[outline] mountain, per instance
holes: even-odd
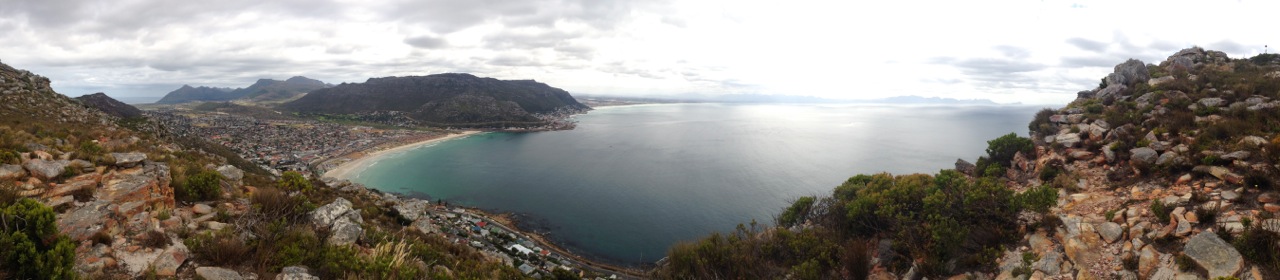
[[[360,115],[391,111],[408,113],[411,117],[425,124],[444,126],[512,126],[539,125],[543,123],[535,114],[549,114],[585,110],[590,108],[580,103],[564,90],[531,80],[502,80],[478,77],[468,74],[437,74],[424,76],[372,78],[363,83],[342,84],[334,87],[316,90],[297,100],[283,104],[279,108],[303,113]]]
[[[142,111],[137,108],[114,99],[100,92],[74,98],[83,104],[90,107],[111,115],[122,118],[136,118],[143,117]]]
[[[240,99],[245,99],[258,102],[272,102],[289,101],[298,97],[311,91],[328,87],[328,85],[320,81],[300,76],[296,76],[283,81],[267,79],[261,79],[254,84],[246,88],[233,91],[233,95],[241,95]]]
[[[166,104],[173,104],[197,101],[224,101],[241,100],[257,102],[280,102],[292,100],[299,96],[311,91],[328,87],[328,85],[320,81],[300,76],[295,76],[284,81],[269,79],[261,79],[248,87],[233,89],[229,88],[193,87],[186,85],[169,93],[155,103]]]
[[[674,246],[653,273],[657,279],[1268,279],[1280,279],[1280,131],[1280,60],[1265,54],[1246,59],[1232,59],[1224,53],[1195,47],[1179,51],[1156,66],[1132,59],[1116,65],[1097,88],[1079,92],[1076,100],[1059,109],[1043,108],[1028,124],[1030,138],[1011,133],[989,141],[985,155],[972,163],[961,159],[950,169],[933,174],[864,174],[851,177],[826,195],[796,198],[776,215],[773,226],[755,223]]]
[[[174,104],[198,101],[229,101],[240,97],[240,95],[232,94],[233,89],[227,88],[218,88],[202,86],[198,87],[193,87],[189,85],[183,85],[182,87],[170,92],[155,103],[162,104]]]

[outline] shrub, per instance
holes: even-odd
[[[1151,212],[1158,218],[1160,222],[1165,223],[1169,222],[1170,214],[1173,209],[1169,206],[1165,205],[1162,201],[1158,200],[1153,200],[1149,207]]]
[[[0,164],[16,164],[20,163],[19,153],[9,150],[0,150]]]
[[[277,189],[268,187],[260,189],[252,195],[251,200],[255,211],[259,214],[263,221],[271,222],[283,219],[293,221],[305,213],[303,210],[303,201],[302,196],[292,197]]]
[[[1038,177],[1042,182],[1048,182],[1059,176],[1062,172],[1062,168],[1057,166],[1046,166],[1042,168],[1042,169]]]
[[[1096,104],[1090,104],[1085,106],[1085,110],[1087,113],[1094,114],[1099,114],[1103,112],[1104,108],[1103,104],[1098,104],[1094,103]]]
[[[1023,137],[1018,137],[1015,133],[1010,133],[989,141],[986,151],[991,161],[1002,166],[1008,167],[1010,162],[1014,157],[1016,153],[1021,152],[1025,155],[1030,155],[1034,150],[1034,146],[1031,140]]]
[[[176,194],[180,199],[187,201],[197,201],[212,200],[220,198],[221,194],[221,185],[222,175],[215,171],[211,170],[203,170],[193,175],[187,176],[185,182],[181,182],[178,188],[175,188]]]
[[[145,235],[142,241],[142,245],[152,248],[165,248],[172,244],[172,240],[163,232],[153,230],[149,230]]]
[[[784,227],[790,227],[803,222],[808,215],[816,199],[814,196],[805,196],[797,199],[777,217],[777,224]]]
[[[1041,135],[1051,135],[1057,133],[1056,129],[1050,121],[1051,116],[1057,112],[1049,108],[1044,108],[1036,113],[1031,123],[1028,124],[1029,132],[1037,132]]]
[[[305,178],[302,174],[292,171],[287,171],[282,176],[278,184],[281,189],[291,191],[298,191],[307,192],[311,190],[312,186],[311,182]]]
[[[1232,241],[1232,245],[1241,253],[1245,259],[1259,266],[1266,268],[1272,272],[1280,272],[1280,244],[1280,234],[1264,228],[1262,225],[1268,223],[1258,223],[1254,225],[1246,225],[1245,230]]]
[[[1050,207],[1056,205],[1058,196],[1057,190],[1046,185],[1029,189],[1022,193],[1013,196],[1013,200],[1018,208],[1040,213],[1046,213]]]
[[[229,228],[215,232],[208,232],[190,237],[184,240],[184,243],[195,256],[208,263],[214,265],[235,265],[245,260],[244,256],[250,252],[250,248],[231,231]]]
[[[2,273],[20,279],[76,279],[74,270],[76,245],[57,230],[55,214],[52,209],[34,200],[23,199],[4,205],[0,210],[0,261],[5,264]]]
[[[1211,225],[1215,224],[1219,211],[1218,207],[1195,207],[1195,212],[1196,216],[1201,224],[1207,224]]]

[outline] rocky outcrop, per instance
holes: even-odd
[[[1104,80],[1108,88],[1118,85],[1128,86],[1132,86],[1138,83],[1146,83],[1150,77],[1147,67],[1143,62],[1134,59],[1130,59],[1114,67],[1114,72],[1108,75]]]
[[[10,164],[0,164],[0,180],[16,180],[25,177],[26,173],[22,166]]]
[[[67,160],[55,160],[33,159],[24,163],[23,166],[31,175],[46,181],[56,178],[62,174],[67,166],[71,163]]]
[[[319,229],[327,230],[330,234],[325,243],[333,245],[347,245],[355,243],[364,232],[362,226],[363,220],[358,210],[352,209],[352,205],[350,201],[340,197],[333,202],[313,210],[311,214],[311,219],[314,226]]]
[[[197,276],[206,280],[240,280],[245,279],[237,271],[219,267],[201,267],[194,269]]]
[[[1236,249],[1226,242],[1221,239],[1213,232],[1205,231],[1194,236],[1188,241],[1183,249],[1183,253],[1195,261],[1199,265],[1207,270],[1209,274],[1209,278],[1235,276],[1240,273],[1244,266],[1244,262],[1242,257]]]

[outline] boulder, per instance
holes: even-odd
[[[1108,243],[1113,243],[1120,239],[1123,235],[1123,228],[1119,224],[1112,222],[1106,222],[1098,225],[1097,230],[1100,236]]]
[[[1145,147],[1138,148],[1130,149],[1131,158],[1134,162],[1134,163],[1150,165],[1155,163],[1158,156],[1157,152],[1153,149]]]
[[[1105,82],[1108,87],[1115,85],[1131,86],[1137,83],[1146,83],[1150,78],[1148,70],[1145,64],[1138,60],[1130,59],[1114,67],[1114,72],[1110,74],[1105,78]]]
[[[0,180],[17,180],[26,176],[26,173],[22,166],[10,164],[0,164]]]
[[[1174,80],[1175,78],[1172,76],[1165,76],[1161,77],[1155,78],[1148,80],[1148,85],[1153,87],[1163,83],[1169,82]]]
[[[1263,146],[1269,142],[1266,139],[1258,136],[1245,136],[1239,143],[1246,145],[1257,147]]]
[[[127,168],[136,166],[139,163],[147,159],[147,155],[145,153],[137,152],[130,152],[128,153],[111,153],[111,155],[115,160],[115,165],[121,167]]]
[[[1065,147],[1075,147],[1081,140],[1078,133],[1067,133],[1058,135],[1055,139],[1056,142],[1061,144]]]
[[[1156,165],[1164,166],[1177,165],[1181,165],[1186,163],[1184,159],[1183,159],[1175,152],[1169,151],[1171,152],[1166,152],[1160,155],[1158,159],[1155,162]]]
[[[1048,275],[1057,275],[1062,273],[1061,268],[1063,261],[1063,256],[1056,250],[1052,250],[1047,252],[1043,252],[1039,260],[1031,266],[1037,270],[1043,272]]]
[[[234,184],[240,184],[244,176],[244,172],[234,166],[230,165],[224,165],[217,168],[216,171],[220,173],[227,182],[231,182]]]
[[[308,269],[304,267],[298,266],[290,266],[282,269],[281,273],[276,275],[275,280],[319,280],[320,278],[309,274]]]
[[[201,267],[194,269],[197,276],[206,280],[240,280],[245,279],[237,271],[219,267]]]
[[[316,228],[326,229],[331,233],[326,242],[332,245],[346,245],[351,244],[357,241],[364,231],[361,225],[363,221],[358,210],[352,209],[350,202],[343,198],[337,198],[334,202],[318,208],[311,213],[311,218]]]
[[[415,199],[407,199],[409,200],[394,205],[393,208],[398,216],[406,221],[415,221],[424,215],[428,206],[428,202]]]
[[[157,276],[174,276],[177,274],[177,270],[189,256],[189,252],[185,245],[179,241],[178,242],[174,242],[159,255],[152,264],[152,268]]]
[[[1238,251],[1229,244],[1218,237],[1215,233],[1208,231],[1204,231],[1189,239],[1183,249],[1183,253],[1209,272],[1209,278],[1235,276],[1243,269],[1244,261]]]
[[[1085,91],[1080,91],[1076,94],[1078,99],[1085,98],[1093,98],[1095,95],[1096,91],[1094,90],[1083,90]]]
[[[55,160],[33,159],[24,163],[23,166],[33,176],[46,181],[56,178],[64,172],[65,167],[69,165],[70,161],[64,160]]]
[[[955,169],[959,172],[967,175],[974,176],[974,170],[976,167],[975,165],[962,159],[957,159],[955,165]]]
[[[1280,193],[1272,192],[1269,192],[1258,195],[1257,200],[1258,202],[1263,203],[1274,203],[1278,201],[1280,201]]]
[[[1237,160],[1243,160],[1249,158],[1251,155],[1251,153],[1247,151],[1236,151],[1221,156],[1220,158],[1224,160],[1236,161]]]
[[[1125,92],[1129,88],[1124,85],[1110,85],[1105,88],[1101,90],[1096,94],[1097,98],[1102,99],[1109,97],[1119,97],[1121,93]]]
[[[346,218],[336,220],[330,230],[330,235],[326,241],[331,245],[347,245],[354,244],[363,235],[364,231],[360,224],[350,219],[344,219]]]
[[[1141,279],[1155,279],[1150,276],[1152,276],[1160,265],[1160,254],[1151,246],[1145,246],[1139,251],[1138,262],[1138,273]]]
[[[1222,105],[1226,102],[1224,99],[1216,97],[1210,97],[1208,98],[1203,98],[1197,101],[1197,103],[1203,106],[1208,107],[1218,107]]]
[[[1069,153],[1070,157],[1075,160],[1085,160],[1093,157],[1094,153],[1087,151],[1080,150],[1076,150]]]
[[[192,207],[192,212],[196,214],[202,215],[212,213],[214,209],[210,206],[206,204],[197,204],[193,206]]]
[[[1051,115],[1050,118],[1050,122],[1057,123],[1066,123],[1068,122],[1067,117],[1066,115]]]
[[[317,208],[311,212],[311,216],[312,222],[318,227],[323,227],[327,228],[333,225],[334,221],[344,216],[348,212],[353,211],[351,202],[341,197],[339,197],[333,202]]]

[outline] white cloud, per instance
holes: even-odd
[[[896,1],[884,2],[804,0],[794,1],[730,0],[684,1],[507,0],[258,1],[242,0],[195,2],[148,0],[106,1],[11,0],[0,6],[0,56],[5,63],[51,77],[58,91],[71,95],[103,91],[116,96],[159,96],[182,84],[243,87],[260,78],[283,78],[302,75],[333,83],[361,82],[370,77],[466,72],[506,79],[535,79],[577,93],[647,95],[742,93],[809,95],[832,98],[872,98],[911,95],[993,99],[1002,102],[1065,103],[1079,90],[1089,89],[1115,65],[1130,57],[1154,64],[1181,48],[1198,45],[1242,58],[1260,53],[1264,44],[1280,42],[1270,27],[1270,11],[1280,10],[1279,2],[1257,1],[1216,2],[1178,1]]]

